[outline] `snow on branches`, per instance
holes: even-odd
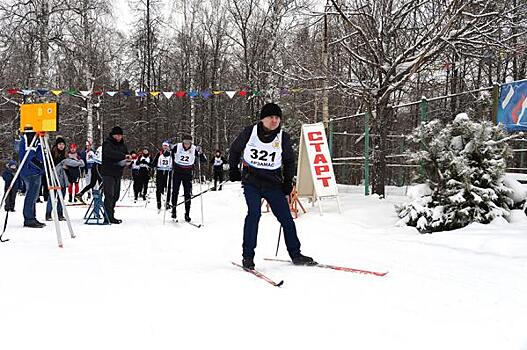
[[[507,138],[502,128],[486,121],[478,122],[470,120],[466,113],[456,115],[455,121],[445,125],[438,119],[422,124],[409,136],[409,140],[420,147],[417,152],[408,152],[408,157],[413,164],[419,164],[421,168],[416,180],[426,184],[427,190],[412,201],[395,207],[400,218],[399,224],[414,226],[421,232],[429,232],[461,228],[473,222],[488,223],[498,217],[508,218],[513,202],[510,198],[511,190],[503,184],[506,162],[511,153],[506,142],[501,142]]]

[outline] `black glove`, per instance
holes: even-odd
[[[292,181],[288,180],[285,180],[282,185],[282,190],[285,195],[290,195],[293,189],[293,186]]]
[[[241,181],[241,174],[238,168],[231,168],[229,171],[229,178],[231,182],[240,181]]]

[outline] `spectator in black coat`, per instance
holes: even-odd
[[[123,172],[123,168],[129,164],[132,156],[128,155],[128,150],[123,138],[123,130],[118,126],[114,126],[111,131],[108,138],[103,142],[102,151],[102,159],[101,172],[103,179],[104,203],[105,209],[111,223],[120,224],[123,220],[116,219],[114,215],[115,205],[119,198],[120,194],[121,180]]]

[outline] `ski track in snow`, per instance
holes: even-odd
[[[0,245],[0,349],[22,349],[240,349],[296,348],[317,349],[527,349],[527,218],[522,211],[514,211],[511,225],[498,220],[488,225],[474,224],[460,230],[421,235],[411,227],[394,227],[397,220],[393,205],[405,200],[401,189],[391,188],[386,200],[363,196],[360,187],[341,186],[343,215],[338,214],[335,201],[323,201],[324,215],[303,200],[307,213],[296,220],[303,254],[313,256],[318,262],[376,271],[390,271],[385,278],[262,260],[274,256],[279,225],[271,213],[262,213],[255,261],[257,269],[273,279],[286,281],[281,288],[275,288],[231,265],[230,261],[240,262],[243,223],[246,208],[240,183],[227,183],[222,191],[204,194],[204,227],[195,228],[183,222],[183,206],[178,207],[179,223],[173,223],[168,212],[164,226],[152,200],[148,207],[116,207],[116,216],[124,221],[121,225],[101,226],[81,224],[86,207],[68,206],[77,238],[69,238],[66,224],[61,225],[65,248],[57,248],[54,226],[50,221],[45,229],[22,228],[23,197],[17,197],[16,212],[10,214],[6,237],[12,240]],[[192,200],[191,218],[200,224],[200,198]],[[37,203],[37,218],[43,219],[45,205]],[[288,258],[282,239],[278,258]],[[128,194],[122,204],[134,204]]]

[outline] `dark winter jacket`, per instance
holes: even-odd
[[[222,164],[218,165],[214,165],[215,161],[218,158],[215,156],[211,159],[211,163],[213,166],[213,170],[215,173],[219,173],[223,172],[223,164],[225,164],[227,163],[227,161],[224,156],[220,156],[222,163]]]
[[[28,150],[29,154],[25,162],[22,166],[20,174],[23,177],[27,177],[37,175],[44,175],[44,167],[41,146],[37,139],[37,145],[36,150]],[[28,145],[33,139],[36,133],[31,133],[27,132],[22,138],[19,144],[19,152],[18,154],[20,163],[22,161],[25,155],[27,146],[26,141]]]
[[[68,166],[65,168],[67,177],[69,183],[75,183],[79,181],[81,173],[81,168],[80,164],[84,165],[85,163],[80,158],[77,153],[69,153],[67,157],[68,158],[76,161],[78,165],[75,166],[73,165]],[[57,164],[57,162],[54,163]]]
[[[257,169],[242,163],[242,183],[247,183],[258,187],[267,188],[276,188],[280,187],[285,183],[291,183],[295,173],[295,157],[291,142],[290,136],[287,132],[283,131],[282,136],[282,167],[275,170]],[[254,124],[245,128],[238,136],[230,146],[229,165],[232,172],[237,170],[245,148],[250,138]],[[261,122],[257,123],[257,133],[260,140],[265,143],[269,143],[273,141],[281,129],[281,126],[272,131],[265,131]]]
[[[8,188],[11,184],[13,180],[15,173],[12,169],[8,168],[7,168],[3,171],[2,176],[3,180],[5,181],[4,192],[7,191]],[[17,191],[22,189],[20,177],[19,176],[14,184],[13,183],[12,191],[17,192]]]
[[[106,176],[121,177],[123,172],[123,166],[118,162],[125,160],[128,153],[128,150],[123,138],[119,143],[110,135],[103,143],[102,150],[102,156],[101,175]]]
[[[151,165],[150,161],[150,157],[148,153],[145,157],[145,155],[141,154],[138,158],[136,163],[139,167],[140,165],[139,171],[139,175],[142,177],[149,177],[149,173]]]

